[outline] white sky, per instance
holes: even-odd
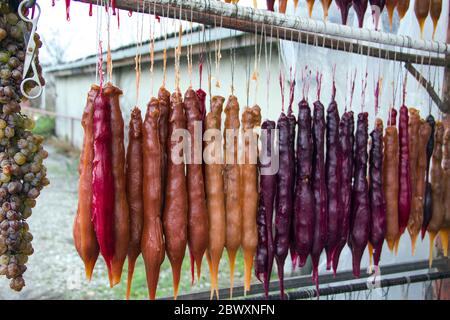
[[[63,60],[68,61],[80,58],[95,53],[97,49],[97,6],[93,7],[93,16],[89,17],[89,4],[75,1],[71,1],[70,14],[71,20],[67,22],[65,12],[65,0],[56,0],[56,6],[52,7],[52,0],[37,0],[42,10],[41,16],[38,25],[38,31],[43,39],[44,47],[41,51],[41,57],[40,58],[43,63],[51,63],[49,55],[46,47],[58,45],[64,48],[65,55]],[[118,29],[116,16],[111,16],[110,26],[111,42],[111,48],[115,48],[136,42],[137,38],[137,31],[138,15],[134,13],[130,19],[127,11],[120,11],[120,29]],[[143,40],[149,40],[150,19],[149,15],[144,15],[144,27]],[[238,5],[253,5],[253,0],[240,0]],[[102,15],[103,29],[106,28],[106,11],[102,10]],[[266,7],[265,0],[257,0],[259,8]],[[106,46],[107,34],[105,30],[101,33],[104,41],[104,46]],[[157,24],[155,33],[159,34],[159,24]]]

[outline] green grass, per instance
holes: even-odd
[[[35,126],[32,131],[33,131],[33,133],[48,137],[54,134],[55,128],[55,119],[54,117],[46,116],[40,116],[35,122]]]

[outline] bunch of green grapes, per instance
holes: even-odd
[[[20,89],[22,78],[26,44],[24,40],[24,34],[30,29],[30,25],[22,21],[12,7],[1,4],[0,9],[0,275],[11,279],[10,286],[13,290],[19,291],[26,285],[23,276],[28,258],[34,251],[31,242],[33,238],[26,220],[32,215],[32,209],[36,204],[36,199],[39,195],[42,188],[49,184],[43,160],[47,158],[48,154],[43,148],[43,137],[35,135],[31,132],[34,126],[34,121],[20,113],[20,103],[23,98]],[[35,37],[37,44],[41,46],[38,36]],[[29,86],[26,90],[32,90]],[[41,69],[39,65],[38,73]]]

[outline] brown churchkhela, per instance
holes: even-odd
[[[129,126],[128,143],[126,158],[126,185],[127,197],[129,205],[130,223],[130,240],[128,248],[128,273],[126,297],[129,299],[130,295],[132,279],[136,260],[141,252],[141,242],[143,222],[143,186],[142,188],[143,179],[142,160],[143,162],[142,151],[142,121],[140,109],[136,106],[131,113],[131,117]]]
[[[425,22],[426,19],[429,13],[430,7],[430,0],[415,0],[414,5],[414,9],[416,17],[418,21],[421,33],[421,38],[423,37],[423,33]]]
[[[174,298],[176,299],[178,292],[182,263],[184,258],[187,242],[187,227],[188,223],[187,219],[188,203],[184,160],[183,150],[179,146],[179,141],[172,141],[172,139],[168,141],[168,157],[167,176],[165,198],[165,205],[163,217],[163,221],[166,251],[172,267],[174,292]],[[171,110],[169,122],[169,138],[176,129],[186,129],[186,119],[183,100],[180,92],[174,92],[171,96]]]
[[[243,112],[241,121],[242,125],[243,143],[243,152],[240,164],[240,195],[242,215],[242,247],[244,255],[244,290],[249,291],[250,289],[253,261],[256,250],[258,239],[256,221],[256,217],[258,206],[258,182],[257,159],[257,135],[253,128],[260,126],[261,122],[261,109],[256,105],[251,108],[245,108]]]
[[[82,125],[84,132],[83,146],[80,156],[79,177],[79,197],[78,208],[75,220],[73,231],[74,240],[77,251],[84,263],[86,276],[90,281],[94,267],[99,254],[99,248],[96,237],[93,224],[91,220],[92,192],[92,164],[94,156],[93,151],[93,122],[94,100],[97,95],[99,90],[98,86],[93,85],[88,93],[86,106],[83,113],[82,120]]]
[[[388,125],[385,131],[384,142],[383,178],[383,185],[386,202],[386,231],[385,238],[391,251],[394,249],[395,244],[398,240],[399,235],[398,212],[398,196],[399,188],[398,181],[399,159],[399,147],[398,132],[396,126],[388,122]]]
[[[328,18],[328,12],[332,2],[332,0],[321,0],[321,2],[323,10],[323,16],[324,20],[327,20]]]
[[[211,110],[206,117],[206,129],[219,129],[218,135],[214,136],[214,140],[206,141],[205,146],[205,152],[209,151],[212,156],[211,162],[206,163],[205,168],[205,180],[207,209],[209,221],[209,239],[207,255],[210,266],[211,280],[211,298],[215,289],[218,296],[218,273],[219,263],[225,246],[226,236],[225,200],[224,193],[224,183],[222,173],[223,169],[222,154],[222,146],[220,133],[221,125],[221,116],[224,100],[222,96],[214,96],[211,101]]]
[[[419,110],[413,108],[409,108],[409,123],[408,127],[409,147],[409,157],[411,189],[411,200],[410,219],[413,214],[414,210],[414,198],[416,193],[417,185],[417,172],[416,170],[418,158],[418,144],[420,124],[420,117]],[[409,225],[409,218],[408,223]]]
[[[410,0],[398,0],[397,6],[396,8],[400,19],[404,19],[403,18],[406,14],[409,8],[410,2]]]
[[[242,219],[239,194],[240,182],[240,171],[238,163],[238,137],[240,124],[239,121],[239,104],[235,96],[230,95],[225,109],[226,119],[225,117],[224,144],[224,160],[225,162],[224,177],[225,207],[226,215],[226,247],[230,262],[230,293],[231,297],[234,281],[234,273],[236,253],[241,244],[241,237]]]
[[[191,87],[185,92],[184,103],[186,112],[187,126],[191,139],[191,152],[188,156],[190,161],[187,165],[187,183],[188,205],[188,242],[191,258],[192,282],[194,282],[194,260],[197,267],[197,278],[200,279],[202,258],[208,245],[208,216],[205,195],[205,190],[203,177],[202,160],[202,118],[200,102],[196,93]]]
[[[431,132],[431,127],[425,120],[421,120],[418,136],[417,146],[418,155],[415,169],[415,186],[412,201],[412,208],[408,223],[408,231],[410,235],[412,244],[412,253],[414,256],[417,236],[419,235],[423,220],[423,214],[425,190],[425,185],[426,163],[427,163],[426,156],[426,148]]]
[[[443,136],[443,154],[442,163],[444,186],[443,185],[444,208],[445,213],[443,227],[441,230],[441,239],[443,248],[443,252],[444,256],[448,256],[448,243],[450,228],[450,196],[448,196],[450,193],[450,117],[448,116],[443,120],[445,130]]]
[[[115,251],[112,261],[112,280],[111,285],[113,286],[119,283],[121,278],[123,265],[128,252],[129,234],[129,213],[126,195],[125,160],[124,135],[124,124],[119,102],[119,96],[123,93],[120,89],[108,83],[103,90],[104,94],[108,97],[111,108],[111,121],[112,143],[112,166],[113,170],[115,198],[114,203],[114,221]]]
[[[430,243],[430,249],[429,262],[431,267],[433,255],[434,239],[441,229],[443,225],[445,216],[444,202],[445,200],[443,196],[444,186],[444,177],[442,165],[443,150],[442,149],[443,143],[444,127],[442,122],[437,122],[435,126],[434,142],[435,142],[432,156],[431,173],[432,201],[432,216],[427,229],[429,233]]]
[[[158,122],[160,113],[159,100],[153,97],[147,106],[147,110],[142,130],[143,175],[143,204],[144,208],[143,215],[143,226],[141,242],[141,249],[146,271],[147,284],[150,299],[154,299],[156,294],[156,290],[159,277],[160,268],[165,256],[165,249],[164,244],[160,210],[163,196],[162,183],[161,159],[162,155],[158,132]]]
[[[393,16],[394,10],[397,5],[398,1],[399,0],[386,0],[386,4],[385,4],[388,14],[389,21],[390,27],[391,31],[392,30]]]

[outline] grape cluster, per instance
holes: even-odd
[[[20,90],[26,46],[23,33],[28,32],[31,26],[20,19],[11,6],[2,5],[0,7],[0,276],[3,275],[11,279],[10,286],[13,290],[20,291],[25,284],[22,274],[26,271],[27,257],[33,253],[33,248],[31,242],[33,238],[26,220],[31,216],[32,210],[43,187],[49,184],[46,174],[46,169],[42,162],[49,155],[43,148],[43,137],[34,134],[30,131],[34,126],[33,120],[20,113],[20,103],[22,96]],[[34,40],[41,46],[40,39],[37,35]],[[42,72],[39,65],[38,72]],[[26,90],[32,90],[29,86]]]

